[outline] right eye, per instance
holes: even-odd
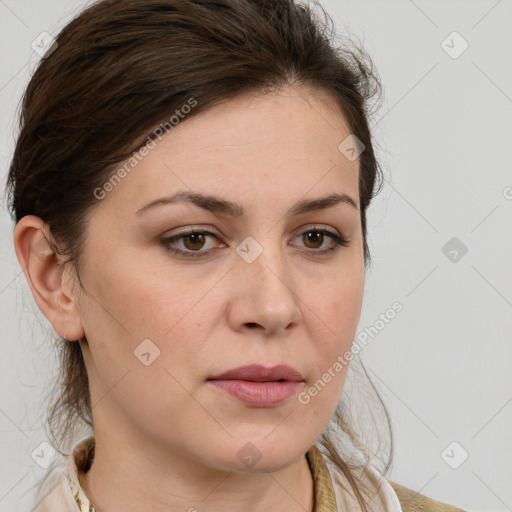
[[[209,231],[193,229],[190,229],[186,231],[169,237],[162,238],[160,242],[166,249],[176,254],[188,257],[200,257],[210,253],[211,249],[205,250],[201,250],[204,246],[208,238],[219,239],[215,234]],[[178,248],[174,247],[178,241],[182,243],[182,248]]]

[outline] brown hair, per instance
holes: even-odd
[[[297,85],[328,92],[343,113],[350,130],[365,146],[360,156],[359,181],[360,207],[365,266],[369,266],[370,258],[366,237],[366,210],[382,184],[379,166],[375,156],[369,126],[371,99],[380,98],[381,84],[368,55],[354,44],[343,45],[335,36],[332,21],[319,5],[319,11],[291,0],[102,0],[91,5],[63,28],[56,38],[56,46],[42,59],[23,96],[19,125],[20,130],[8,176],[9,206],[16,223],[25,215],[37,215],[49,225],[55,250],[73,264],[79,278],[81,249],[85,237],[87,221],[86,213],[98,203],[94,191],[108,180],[115,165],[127,159],[155,136],[150,132],[193,97],[197,103],[187,116],[192,116],[243,93],[277,91],[281,86]],[[87,374],[79,343],[61,339],[61,388],[50,410],[48,423],[55,446],[59,447],[79,421],[93,427]],[[368,510],[352,471],[358,465],[342,458],[328,428],[319,439],[327,455],[345,474],[363,510]],[[332,420],[340,430],[369,461],[364,444],[349,423],[349,411],[341,401]],[[390,455],[384,471],[390,468],[393,453],[392,432],[388,414],[377,391],[364,371],[384,410],[390,433]]]

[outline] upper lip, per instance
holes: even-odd
[[[219,375],[210,378],[209,380],[241,380],[259,382],[263,382],[283,380],[290,381],[303,381],[304,378],[300,372],[287,365],[279,365],[271,367],[267,367],[255,364],[253,365],[241,366],[227,371]]]

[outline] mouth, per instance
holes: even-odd
[[[261,365],[250,365],[233,369],[208,379],[209,384],[222,392],[235,398],[246,405],[253,407],[273,407],[282,403],[295,394],[304,383],[304,378],[300,372],[288,365],[280,365],[268,368]]]

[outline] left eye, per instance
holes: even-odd
[[[164,238],[160,241],[166,249],[179,255],[200,257],[209,253],[209,250],[202,250],[206,243],[206,238],[213,238],[218,240],[218,238],[214,233],[207,231],[196,231],[192,230],[187,232],[175,235],[171,237]],[[306,249],[311,249],[311,252],[324,253],[338,250],[342,246],[347,246],[348,240],[328,230],[316,228],[311,228],[299,234],[295,239],[301,238],[306,245]],[[323,244],[326,236],[332,240],[331,247],[322,249]],[[183,248],[179,248],[173,247],[178,241],[183,243]]]

